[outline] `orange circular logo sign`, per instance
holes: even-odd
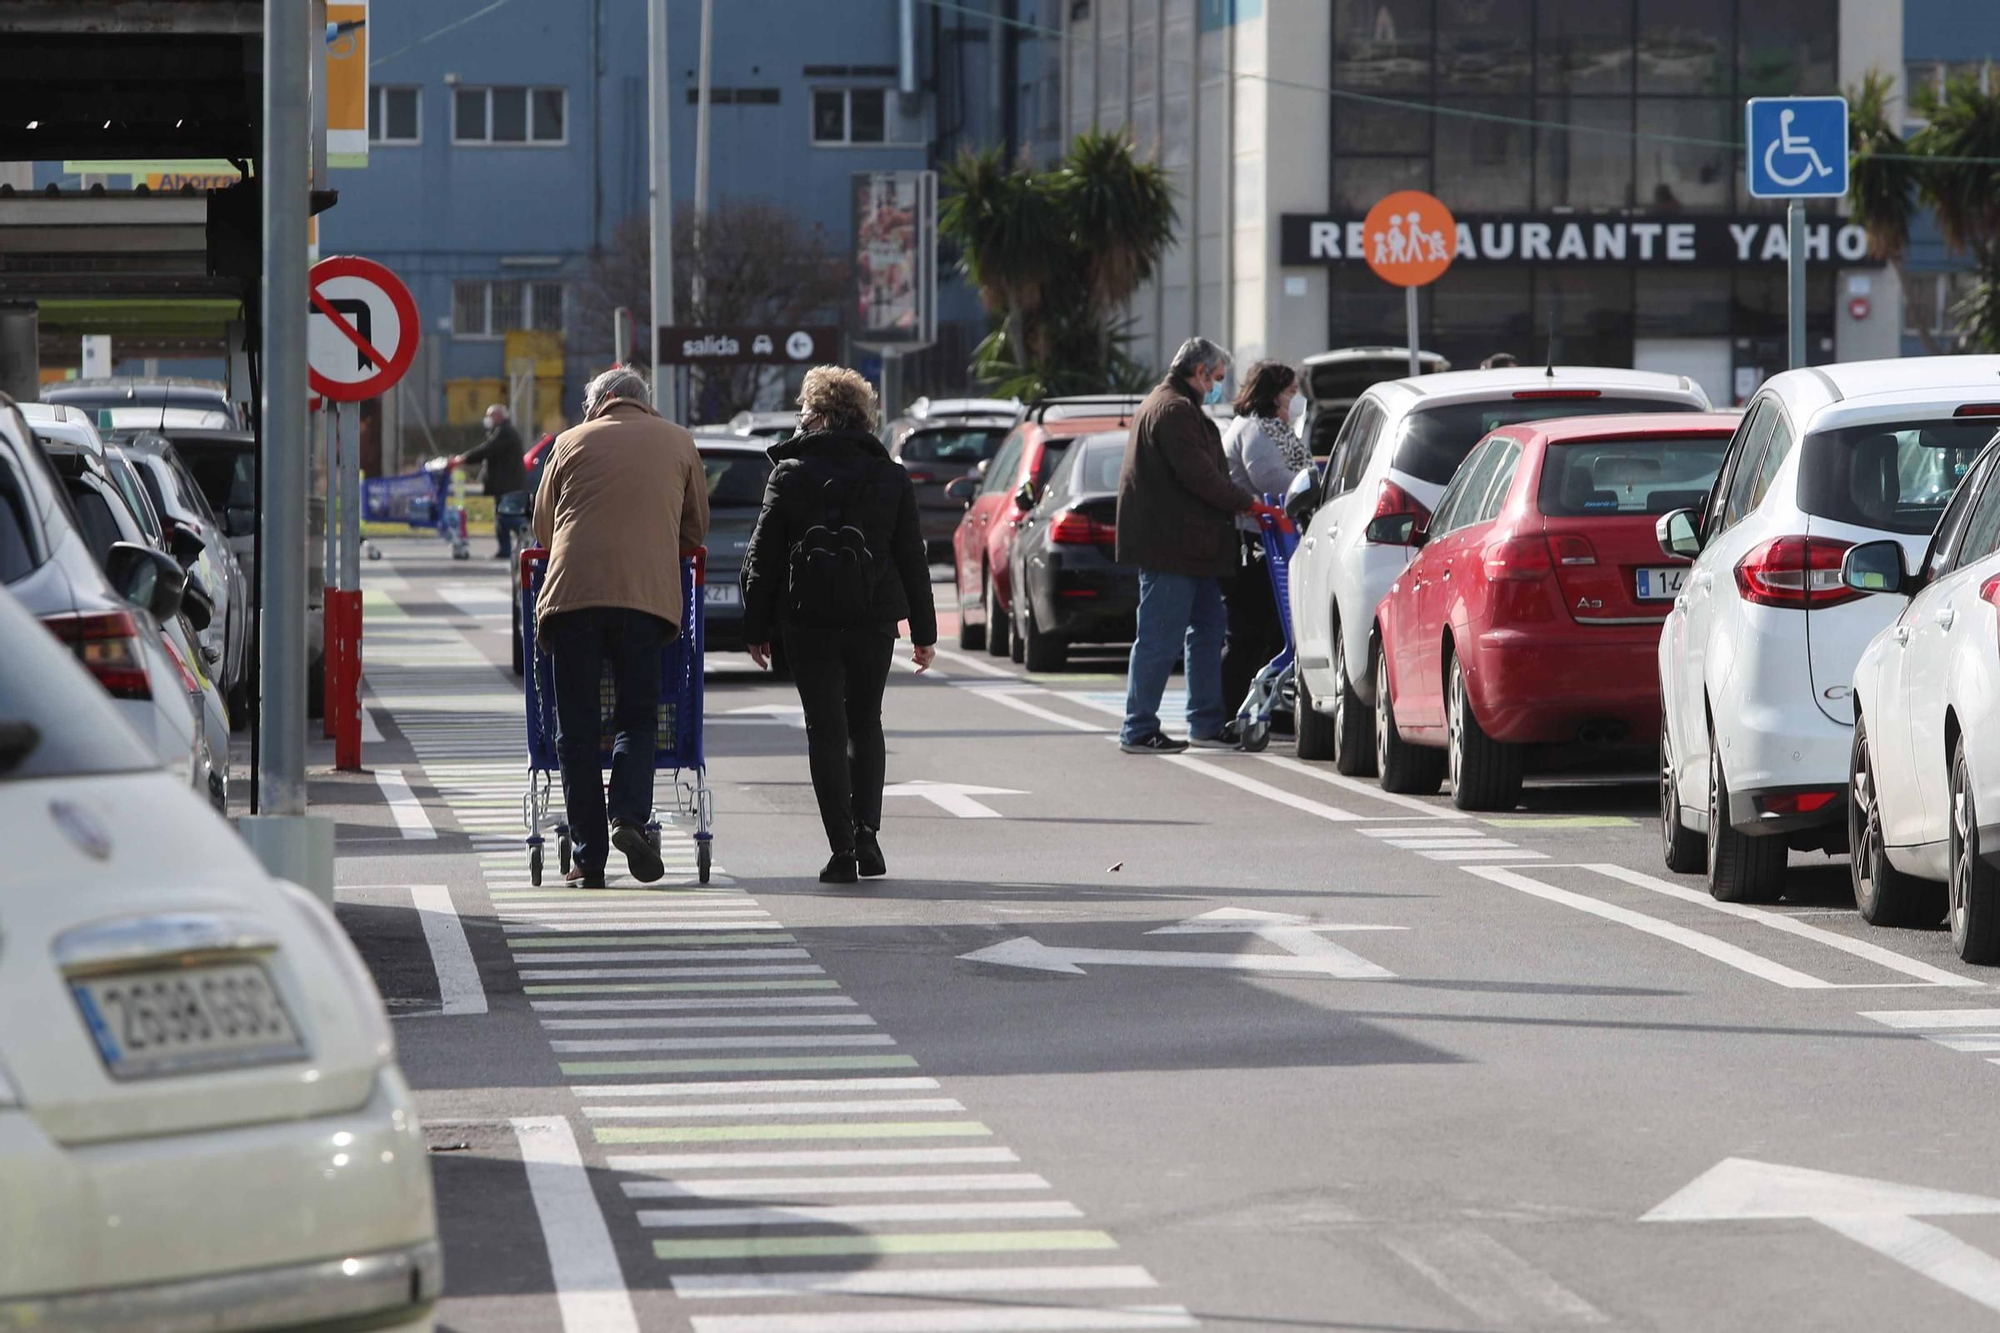
[[[1450,264],[1456,249],[1456,223],[1449,209],[1435,197],[1422,191],[1400,191],[1384,197],[1369,212],[1363,224],[1365,256],[1372,270],[1387,282],[1404,287],[1424,286],[1442,275]]]

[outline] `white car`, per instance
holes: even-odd
[[[1688,377],[1620,369],[1555,366],[1436,373],[1373,384],[1358,398],[1341,426],[1322,477],[1318,502],[1292,562],[1289,587],[1299,669],[1295,735],[1300,758],[1333,759],[1342,774],[1369,775],[1375,768],[1372,632],[1376,608],[1412,556],[1411,533],[1425,522],[1465,456],[1496,427],[1533,420],[1616,413],[1707,412],[1711,403],[1700,386]]]
[[[2000,395],[2000,356],[1978,356],[1847,363],[1786,372],[1769,379],[1751,402],[1703,513],[1676,511],[1657,523],[1662,549],[1694,560],[1660,637],[1659,664],[1663,705],[1660,798],[1663,851],[1670,870],[1706,873],[1711,894],[1724,901],[1766,901],[1782,893],[1789,849],[1845,850],[1855,668],[1867,643],[1896,616],[1891,601],[1866,596],[1842,583],[1842,557],[1855,544],[1894,539],[1912,566],[1920,559],[1955,487],[1992,434]]]
[[[2000,763],[1973,738],[1991,738],[2000,730],[2000,483],[1994,476],[2000,451],[1990,445],[1961,482],[1920,562],[1911,565],[1899,540],[1863,543],[1845,553],[1842,582],[1857,592],[1882,594],[1880,605],[1897,618],[1867,645],[1855,670],[1848,824],[1854,892],[1860,913],[1873,924],[1929,926],[1945,915],[1959,956],[1970,963],[2000,963]]]
[[[333,915],[307,892],[271,878],[227,824],[162,769],[76,662],[8,593],[0,595],[0,828],[9,831],[0,888],[0,1130],[0,1174],[10,1203],[0,1257],[0,1327],[50,1329],[430,1328],[442,1278],[428,1160],[411,1093],[397,1069],[388,1020],[367,972]]]

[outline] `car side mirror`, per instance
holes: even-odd
[[[1911,578],[1905,567],[1901,544],[1892,540],[1879,540],[1854,546],[1844,554],[1840,568],[1841,581],[1848,588],[1863,593],[1902,593],[1915,590],[1910,588]]]
[[[1700,553],[1702,542],[1695,520],[1695,510],[1685,508],[1672,511],[1660,517],[1655,524],[1656,541],[1663,554],[1673,559],[1693,559]]]
[[[254,535],[256,512],[253,506],[233,505],[226,509],[224,517],[225,530],[229,537],[249,537]]]
[[[127,600],[144,608],[158,620],[168,620],[180,613],[188,586],[187,575],[176,560],[166,554],[135,543],[119,542],[111,546],[106,559],[106,573],[114,589]]]
[[[955,479],[947,483],[944,489],[945,496],[968,507],[972,504],[982,480],[975,474]]]
[[[1427,540],[1427,530],[1419,524],[1415,514],[1404,513],[1382,516],[1371,520],[1364,529],[1364,540],[1370,544],[1421,547]]]
[[[1013,500],[1017,509],[1024,512],[1031,510],[1037,502],[1036,487],[1031,479],[1023,482],[1014,495]]]
[[[206,548],[206,543],[200,536],[187,527],[177,525],[171,531],[169,542],[169,552],[184,567],[191,565],[197,560]]]

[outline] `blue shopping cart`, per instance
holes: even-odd
[[[369,523],[404,523],[414,529],[434,531],[451,546],[454,560],[469,559],[466,516],[462,507],[450,503],[452,472],[448,459],[436,458],[426,463],[420,472],[362,480],[362,518]],[[381,559],[381,550],[371,542],[365,545],[369,559]]]
[[[662,650],[662,690],[655,758],[655,771],[670,774],[666,819],[680,826],[693,825],[699,883],[708,884],[711,878],[713,798],[706,776],[703,732],[706,547],[682,551],[684,625],[680,634]],[[520,632],[524,673],[529,782],[523,801],[531,885],[542,885],[546,827],[556,834],[560,872],[566,876],[571,867],[572,847],[567,822],[553,817],[560,766],[556,745],[556,712],[549,657],[538,649],[535,637],[535,604],[547,571],[548,551],[532,547],[519,555]],[[608,667],[601,688],[601,756],[608,769],[613,740],[608,725],[615,697]],[[656,850],[660,847],[662,808],[657,802],[646,831]]]
[[[1246,751],[1257,752],[1268,748],[1274,709],[1295,698],[1295,644],[1289,594],[1289,564],[1300,540],[1297,525],[1288,517],[1266,513],[1259,518],[1264,561],[1272,586],[1284,639],[1284,649],[1256,674],[1236,717],[1241,746]]]

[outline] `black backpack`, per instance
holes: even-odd
[[[806,624],[840,626],[866,623],[873,606],[876,580],[876,559],[863,528],[847,519],[849,512],[865,508],[862,493],[869,483],[866,474],[844,483],[832,478],[820,480],[818,518],[789,549],[788,593],[794,618]]]

